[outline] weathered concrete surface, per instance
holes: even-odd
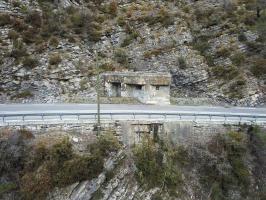
[[[111,97],[114,96],[129,97],[133,97],[139,100],[143,103],[150,104],[170,104],[170,93],[171,75],[167,73],[161,73],[129,72],[112,72],[108,73],[104,73],[102,76],[104,80],[104,84],[105,90],[106,95]]]
[[[131,146],[139,143],[145,135],[149,135],[155,139],[160,138],[168,138],[178,144],[187,145],[195,143],[204,143],[210,139],[214,135],[218,133],[225,133],[231,130],[238,130],[241,126],[245,126],[244,124],[240,125],[236,124],[227,125],[222,123],[218,124],[219,123],[214,124],[179,121],[158,122],[146,120],[148,121],[117,121],[114,123],[102,123],[102,132],[110,131],[115,133],[118,138],[121,142],[127,146]],[[96,130],[94,124],[78,124],[72,123],[74,124],[41,125],[10,126],[7,128],[17,128],[15,129],[25,128],[30,130],[37,135],[47,135],[51,134],[55,132],[67,132],[69,137],[76,143],[79,144],[81,152],[86,146],[82,145],[84,141],[93,141],[96,137]],[[266,128],[266,124],[262,125],[260,126]]]

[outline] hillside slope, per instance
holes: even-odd
[[[0,7],[0,102],[91,102],[95,101],[96,59],[95,52],[98,52],[98,65],[102,71],[114,71],[129,70],[161,72],[170,72],[172,76],[171,95],[174,103],[179,103],[181,99],[196,99],[216,104],[253,105],[265,105],[266,47],[265,41],[266,25],[265,2],[262,0],[258,2],[245,0],[201,0],[197,1],[187,0],[150,1],[142,0],[99,1],[93,0],[47,0],[17,1],[1,0]]]

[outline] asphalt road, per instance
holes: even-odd
[[[266,107],[262,108],[240,107],[222,107],[200,106],[179,106],[171,105],[167,106],[147,105],[137,105],[115,104],[101,104],[101,112],[112,113],[126,112],[139,113],[145,112],[146,113],[179,113],[177,112],[186,113],[195,113],[218,114],[222,114],[257,115],[266,115]],[[74,113],[72,114],[81,113],[93,113],[97,112],[97,104],[0,104],[0,114],[16,114],[39,113]]]

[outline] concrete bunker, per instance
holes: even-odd
[[[110,83],[111,85],[111,90],[112,94],[111,95],[115,97],[121,97],[121,83],[117,82],[112,82]]]
[[[151,138],[155,141],[158,142],[161,137],[162,139],[164,132],[164,128],[163,123],[157,122],[137,122],[139,123],[134,123],[130,124],[130,126],[127,132],[128,138],[129,139],[128,143],[130,146],[133,145],[141,143],[141,142],[145,136],[146,138],[147,136]]]
[[[168,73],[158,73],[136,72],[110,72],[108,73],[103,73],[105,93],[107,97],[132,97],[138,100],[143,103],[150,104],[170,104],[170,91],[171,75]]]

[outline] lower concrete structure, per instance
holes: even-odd
[[[157,73],[135,72],[110,72],[102,75],[104,80],[105,94],[109,97],[132,97],[137,99],[141,102],[147,104],[170,104],[170,91],[171,75],[167,73]]]

